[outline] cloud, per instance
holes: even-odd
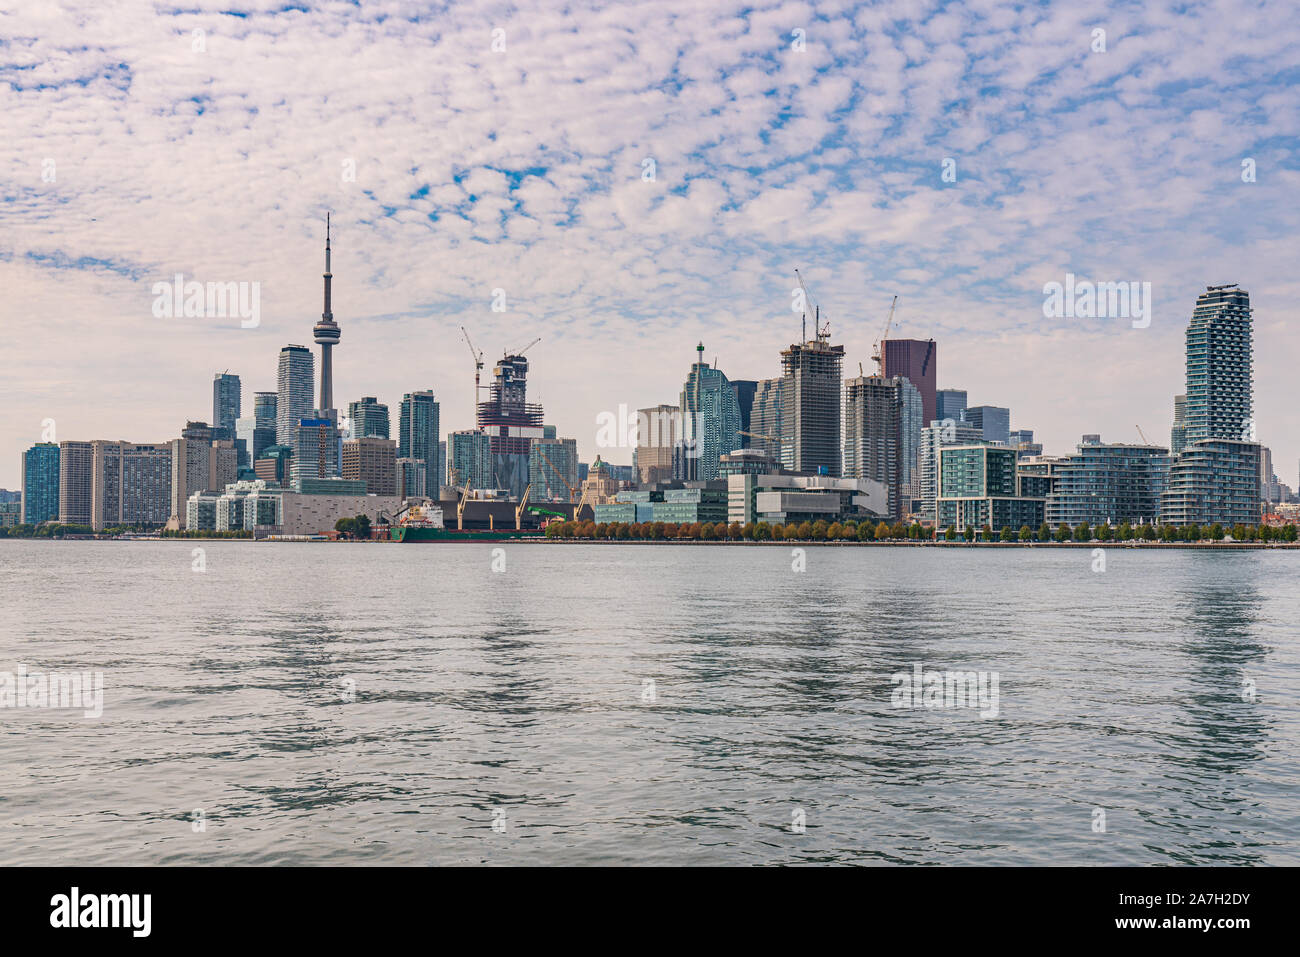
[[[334,210],[335,313],[343,331],[335,369],[338,402],[375,394],[394,408],[405,391],[434,388],[448,429],[470,426],[470,361],[458,339],[462,323],[489,355],[534,339],[530,393],[591,460],[597,411],[675,400],[699,339],[733,379],[770,377],[799,326],[789,307],[795,265],[807,276],[853,366],[868,356],[891,297],[899,293],[900,334],[938,339],[940,385],[968,388],[973,403],[1010,405],[1015,426],[1034,428],[1051,451],[1066,452],[1084,431],[1116,440],[1165,434],[1183,373],[1182,332],[1204,284],[1241,281],[1256,303],[1256,403],[1261,436],[1288,470],[1300,454],[1286,428],[1296,315],[1297,58],[1300,28],[1281,3],[1052,5],[709,2],[329,5],[306,11],[271,2],[100,5],[89,0],[0,9],[0,330],[6,342],[0,485],[18,488],[19,455],[52,416],[62,438],[166,439],[210,412],[211,374],[228,368],[242,376],[246,395],[272,387],[279,346],[306,341],[320,308],[323,212]],[[1041,286],[1067,273],[1153,282],[1157,301],[1152,328],[1043,321]],[[152,318],[150,285],[180,272],[201,280],[262,282],[262,325]],[[510,310],[491,312],[494,288],[506,289]],[[1257,182],[1241,182],[1241,161],[1256,161]],[[941,179],[944,158],[956,160],[956,182]],[[1106,52],[1092,52],[1096,28],[1106,29]],[[504,30],[505,51],[493,52],[493,30]]]

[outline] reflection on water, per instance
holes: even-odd
[[[0,543],[0,670],[98,668],[105,672],[105,714],[97,724],[59,710],[1,709],[0,814],[11,862],[407,864],[506,863],[1296,863],[1297,699],[1300,671],[1295,636],[1300,555],[1109,549],[1106,573],[1093,573],[1089,551],[806,547],[807,571],[794,572],[788,547],[506,545],[506,571],[492,572],[491,545],[318,546],[206,543],[206,573],[192,573],[188,543]],[[928,669],[998,672],[1001,715],[990,720],[967,708],[891,708],[892,673]]]

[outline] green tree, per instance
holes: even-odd
[[[1105,522],[1097,529],[1096,537],[1101,541],[1106,542],[1111,541],[1113,536],[1112,530],[1109,524]]]
[[[1019,540],[1023,542],[1029,542],[1033,537],[1033,532],[1028,525],[1022,525],[1018,534]]]
[[[1087,542],[1091,540],[1092,536],[1090,528],[1087,522],[1082,522],[1074,528],[1073,538],[1077,542]]]
[[[828,535],[829,527],[827,523],[820,519],[812,524],[812,538],[816,541],[825,541]]]
[[[949,525],[944,532],[944,537],[947,542],[955,541],[957,537],[956,529],[953,525]]]
[[[1041,542],[1046,542],[1051,540],[1051,530],[1049,525],[1044,521],[1039,527],[1037,535],[1037,540]]]
[[[772,539],[772,534],[771,525],[764,521],[758,523],[755,527],[755,540],[760,541],[767,541]]]
[[[339,533],[340,538],[350,538],[356,533],[356,520],[353,518],[341,518],[336,521],[335,527],[335,531]]]
[[[866,542],[874,539],[874,529],[869,521],[862,521],[857,528],[857,537],[860,542]]]
[[[795,533],[797,538],[801,540],[812,540],[814,532],[812,523],[808,521],[804,521],[798,525]]]
[[[1070,527],[1065,523],[1060,523],[1055,533],[1054,537],[1056,542],[1065,542],[1070,540],[1071,536]]]
[[[755,540],[756,528],[755,523],[751,522],[748,522],[743,525],[741,532],[744,539],[752,541]]]
[[[1010,525],[1004,525],[999,532],[999,540],[1003,542],[1010,542],[1015,540],[1015,534]]]

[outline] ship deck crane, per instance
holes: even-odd
[[[530,482],[526,487],[522,496],[519,504],[516,509],[516,530],[522,530],[522,516],[527,506],[531,491],[532,485]]]
[[[464,531],[464,512],[471,489],[471,484],[467,479],[463,488],[461,497],[457,505],[457,511],[458,531]]]

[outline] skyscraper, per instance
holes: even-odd
[[[1233,284],[1206,287],[1206,292],[1199,296],[1186,333],[1186,399],[1182,448],[1171,466],[1168,484],[1161,497],[1160,520],[1170,525],[1256,524],[1260,516],[1260,445],[1255,442],[1253,411],[1253,329],[1249,293]]]
[[[1186,443],[1186,410],[1187,398],[1185,394],[1174,396],[1174,420],[1171,429],[1171,444],[1170,449],[1171,455],[1176,456],[1181,453]]]
[[[304,479],[327,479],[339,477],[341,449],[338,430],[334,420],[328,417],[304,417],[299,423],[294,454],[290,467],[291,480],[295,488],[300,488]]]
[[[904,490],[910,486],[915,472],[923,404],[919,391],[904,377],[859,376],[846,381],[844,432],[844,477],[868,479],[883,483],[887,487],[889,517],[898,521],[906,512]]]
[[[967,407],[968,399],[967,390],[951,389],[936,390],[936,403],[935,420],[952,419],[955,423],[963,418]]]
[[[449,475],[448,484],[463,486],[478,489],[487,488],[491,483],[491,467],[492,457],[490,440],[487,434],[478,429],[457,431],[450,434],[450,449],[449,454],[450,468],[455,472],[454,476]]]
[[[1231,285],[1209,287],[1198,299],[1186,333],[1186,442],[1191,443],[1210,438],[1242,440],[1253,435],[1252,406],[1252,375],[1253,371],[1251,310],[1248,292]]]
[[[570,489],[578,487],[576,440],[556,437],[533,440],[530,450],[530,483],[532,487],[531,497],[539,501],[573,502]]]
[[[761,450],[764,454],[778,462],[782,459],[781,453],[783,429],[782,410],[785,378],[775,378],[758,381],[750,417],[750,428],[746,430],[760,436],[771,436],[767,439],[750,437],[749,447]]]
[[[390,438],[390,419],[388,405],[379,402],[375,397],[364,397],[349,404],[348,412],[352,427],[353,438],[373,437]]]
[[[279,354],[278,375],[278,389],[276,407],[276,444],[295,448],[298,423],[313,410],[314,361],[311,351],[304,346],[291,344],[285,346]]]
[[[333,409],[332,348],[340,341],[340,330],[333,318],[331,299],[331,287],[332,281],[329,215],[327,212],[327,235],[325,247],[324,298],[324,306],[321,320],[313,327],[314,341],[321,346],[321,367],[319,408],[324,417],[330,417],[329,413]]]
[[[439,466],[440,416],[440,406],[432,390],[405,394],[401,402],[399,420],[398,457],[419,459],[425,462],[426,476],[425,484],[426,494],[433,498],[438,498],[442,478]]]
[[[142,444],[119,441],[92,441],[92,492],[91,525],[97,532],[116,525],[158,527],[167,522],[171,512],[171,443]]]
[[[494,367],[489,401],[478,403],[476,425],[489,435],[492,449],[492,486],[507,489],[516,496],[521,495],[528,482],[530,445],[534,439],[544,437],[542,405],[528,402],[526,392],[529,363],[522,355],[505,355]]]
[[[753,380],[732,380],[731,385],[735,390],[740,413],[740,430],[744,432],[754,432],[751,427],[752,411],[759,383]],[[752,440],[750,436],[741,435],[740,447],[750,447]]]
[[[21,523],[37,525],[43,522],[57,520],[59,516],[60,446],[55,443],[37,443],[22,454],[23,483],[21,505]]]
[[[59,510],[58,519],[61,524],[90,525],[91,520],[93,460],[93,443],[80,441],[65,441],[60,444],[59,467]]]
[[[253,415],[237,419],[235,430],[236,437],[242,445],[239,464],[241,468],[252,468],[254,463],[262,454],[264,450],[276,444],[277,425],[276,421],[277,393],[271,392],[257,392],[254,397]]]
[[[225,372],[214,375],[213,386],[213,407],[212,422],[214,427],[228,429],[231,438],[235,435],[235,425],[241,413],[241,386],[239,376]]]
[[[984,441],[1008,443],[1010,438],[1010,410],[1004,407],[984,406],[976,406],[965,409],[965,421],[982,430]]]
[[[670,481],[673,477],[673,451],[681,440],[682,411],[679,405],[662,405],[638,410],[638,434],[635,455],[639,484],[649,484]]]
[[[687,480],[712,480],[718,477],[719,457],[741,446],[740,438],[741,416],[735,389],[721,371],[708,365],[703,359],[704,348],[701,342],[697,347],[697,360],[692,366],[680,395],[683,441],[687,443]]]
[[[397,457],[397,446],[394,440],[374,436],[361,436],[342,442],[342,457],[341,472],[344,479],[365,481],[368,494],[394,496],[398,494],[396,461]]]
[[[815,340],[793,344],[782,352],[781,460],[785,467],[800,472],[820,472],[836,477],[841,475],[842,367],[844,346],[828,344],[829,333],[819,331]]]
[[[901,376],[909,380],[919,392],[922,399],[924,420],[927,424],[935,419],[937,412],[936,382],[937,378],[937,345],[934,340],[900,339],[886,339],[881,342],[882,363],[880,373],[885,378]]]

